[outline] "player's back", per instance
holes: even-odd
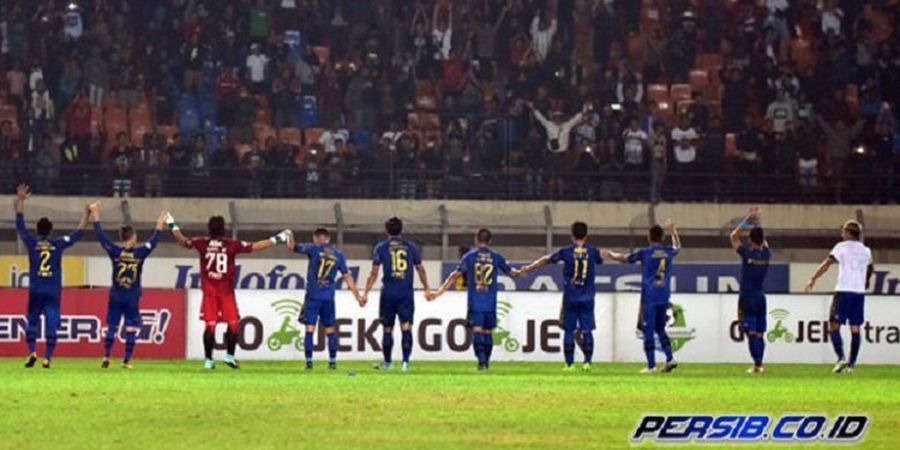
[[[866,289],[866,278],[868,266],[872,263],[871,249],[858,240],[846,240],[835,245],[830,255],[833,258],[838,262],[839,267],[837,284],[835,290],[838,292],[845,292],[864,293]]]
[[[317,300],[333,300],[336,288],[336,273],[347,273],[346,259],[341,251],[335,246],[331,244],[302,244],[298,243],[295,248],[295,252],[307,255],[309,259],[306,287],[307,291],[306,297]]]
[[[50,294],[58,294],[62,287],[62,259],[64,251],[72,244],[69,235],[53,239],[37,238],[29,247],[29,285],[31,292]]]
[[[487,247],[479,247],[468,252],[461,261],[456,270],[467,275],[468,304],[470,311],[487,312],[496,310],[499,271],[509,273],[511,269],[505,258],[500,254]]]
[[[642,291],[643,301],[653,304],[659,304],[668,303],[671,292],[671,281],[672,263],[679,250],[672,246],[665,246],[661,244],[655,244],[648,247],[636,250],[629,256],[628,261],[632,263],[640,262],[642,266]]]
[[[392,237],[376,245],[373,254],[373,263],[380,266],[383,271],[382,280],[382,287],[383,295],[394,298],[412,297],[414,283],[413,268],[421,263],[421,258],[417,247],[407,240],[401,237]]]
[[[235,276],[235,256],[240,253],[248,253],[252,251],[252,244],[248,242],[224,237],[197,237],[190,240],[192,247],[196,249],[200,255],[201,277],[204,292],[210,294],[230,294],[234,292]]]
[[[602,260],[599,250],[594,246],[587,244],[581,245],[573,243],[556,251],[550,258],[551,263],[563,262],[564,290],[564,298],[568,301],[582,302],[582,301],[593,301],[596,293],[595,281],[596,273],[596,264],[601,264]]]
[[[738,249],[738,253],[741,257],[742,263],[740,290],[741,295],[749,295],[758,296],[764,294],[764,283],[768,270],[771,257],[771,252],[768,246],[763,246],[758,248],[754,248],[742,245]]]

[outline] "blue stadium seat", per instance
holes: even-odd
[[[214,97],[210,96],[204,96],[199,101],[199,107],[198,109],[200,122],[204,129],[209,129],[213,127],[217,124],[217,103]]]
[[[181,95],[178,101],[177,108],[177,122],[179,130],[183,133],[192,133],[199,130],[201,124],[199,116],[197,101],[196,97],[193,94],[185,93]]]
[[[220,126],[214,126],[206,129],[206,133],[207,145],[210,150],[214,151],[218,151],[220,148],[220,142],[221,138],[227,135],[227,131],[226,127]]]

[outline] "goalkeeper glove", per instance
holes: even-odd
[[[180,228],[174,218],[170,213],[167,213],[167,214],[165,218],[165,223],[168,228],[173,231],[176,231],[180,229]]]
[[[274,236],[270,237],[269,240],[275,245],[283,244],[287,242],[290,231],[286,230],[283,230],[283,231]]]

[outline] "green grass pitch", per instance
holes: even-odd
[[[373,371],[370,362],[341,362],[336,372],[328,371],[321,361],[311,373],[303,370],[299,362],[245,362],[241,371],[233,371],[221,364],[215,371],[205,372],[198,361],[137,361],[135,370],[99,369],[99,360],[60,358],[50,370],[22,368],[22,359],[0,359],[0,449],[153,449],[326,448],[330,449],[465,448],[511,449],[532,448],[629,448],[628,436],[642,413],[867,413],[874,419],[862,448],[896,448],[900,419],[900,367],[862,366],[852,375],[835,375],[822,365],[771,365],[762,377],[745,374],[745,364],[685,364],[672,374],[638,375],[639,364],[598,364],[591,373],[563,373],[559,363],[494,363],[491,373],[476,373],[473,363],[414,362],[413,373]]]

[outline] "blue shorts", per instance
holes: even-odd
[[[666,325],[668,321],[668,315],[669,303],[662,303],[660,304],[642,304],[640,310],[638,321],[638,329],[643,332],[644,340],[649,341],[653,340],[654,333],[658,334],[662,334],[666,333]]]
[[[45,320],[49,323],[54,323],[58,325],[60,322],[60,296],[57,294],[29,293],[29,298],[27,308],[28,321],[39,321],[41,313],[45,316]]]
[[[566,331],[571,332],[577,329],[584,331],[591,331],[595,329],[595,301],[581,302],[572,302],[564,299],[562,303],[560,314],[560,327]]]
[[[379,304],[379,319],[382,325],[388,327],[393,327],[395,323],[395,318],[399,317],[400,323],[412,323],[414,315],[414,297],[387,297],[382,295]]]
[[[322,327],[330,327],[335,325],[336,321],[335,303],[334,300],[317,300],[307,298],[301,310],[299,320],[302,324],[315,326],[317,323]]]
[[[748,313],[747,312],[739,311],[739,319],[744,333],[765,333],[767,330],[767,315],[765,311]]]
[[[118,326],[124,316],[124,327],[139,327],[143,324],[139,309],[139,298],[131,299],[126,299],[111,295],[109,299],[107,318],[107,326]]]
[[[497,315],[496,311],[484,312],[478,312],[470,310],[467,315],[468,326],[472,328],[478,327],[490,330],[496,328],[497,324]]]
[[[863,324],[864,320],[864,313],[865,295],[860,293],[836,292],[833,298],[830,311],[830,321],[843,325],[848,323],[852,326],[858,326]]]

